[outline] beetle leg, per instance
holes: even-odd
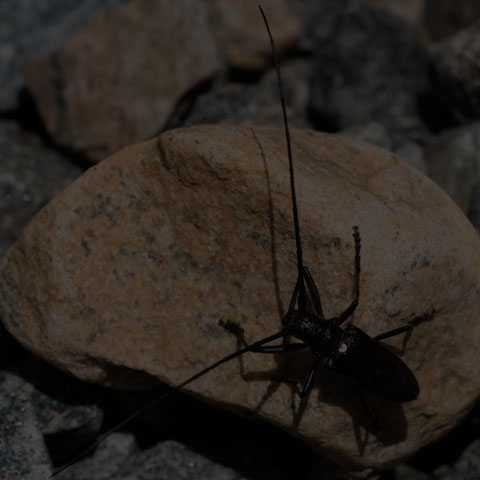
[[[297,350],[305,348],[308,348],[308,346],[302,343],[292,343],[290,344],[285,344],[266,346],[262,346],[250,349],[250,351],[258,353],[283,353]]]
[[[432,310],[432,311],[416,317],[411,320],[405,325],[401,327],[385,332],[374,337],[373,336],[374,340],[380,340],[388,338],[408,331],[413,328],[420,323],[424,321],[431,320],[436,310]]]
[[[385,332],[374,337],[373,338],[378,341],[384,339],[392,337],[400,334],[404,332],[408,331],[413,328],[413,325],[409,324],[408,324],[401,327]]]
[[[320,298],[317,287],[309,271],[308,267],[304,266],[303,269],[304,276],[313,304],[316,313],[320,318],[324,319],[323,311],[322,308]]]
[[[308,346],[302,343],[284,343],[286,344],[274,345],[265,345],[254,347],[252,347],[249,351],[257,353],[281,353],[298,350],[304,348],[308,348]],[[246,348],[249,346],[245,339],[244,330],[237,323],[230,321],[224,322],[222,319],[218,324],[231,333],[236,336],[237,340],[242,347]]]
[[[376,415],[374,415],[366,400],[364,395],[360,387],[359,386],[354,384],[357,393],[361,400],[361,402],[365,411],[371,422],[374,432],[378,431],[379,429],[378,420]]]
[[[354,273],[354,279],[355,297],[353,301],[345,311],[339,316],[331,319],[334,326],[338,326],[345,322],[353,313],[357,307],[359,302],[359,286],[360,264],[360,254],[361,244],[359,231],[357,226],[353,227],[353,235],[355,243]]]
[[[288,313],[291,313],[294,309],[296,301],[297,301],[298,293],[300,286],[300,281],[303,281],[303,277],[299,275],[297,278],[297,280],[293,291],[288,310]]]
[[[301,399],[302,398],[305,398],[307,395],[311,387],[313,378],[321,359],[320,355],[319,357],[315,358],[308,375],[305,381],[302,389],[299,395]]]

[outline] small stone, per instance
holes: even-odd
[[[221,480],[247,480],[243,475],[212,460],[195,452],[183,445],[175,441],[166,441],[152,447],[131,458],[126,464],[120,473],[119,471],[115,477],[119,480],[132,480],[137,478],[141,478],[145,480],[168,480],[172,479],[187,480],[191,479],[202,480],[208,480],[212,479]]]
[[[0,317],[12,334],[28,348],[63,369],[83,379],[112,386],[142,388],[157,377],[175,386],[239,347],[234,336],[219,325],[220,320],[240,324],[249,343],[280,331],[280,317],[287,307],[297,275],[285,141],[283,129],[221,125],[195,127],[166,132],[157,139],[125,149],[90,170],[40,211],[0,263]],[[298,203],[305,263],[316,279],[327,319],[342,312],[352,300],[354,247],[351,228],[358,225],[362,240],[360,290],[360,304],[351,321],[373,337],[420,317],[413,332],[383,341],[413,370],[421,386],[418,400],[399,405],[365,392],[365,398],[376,415],[381,429],[373,433],[370,420],[351,382],[325,368],[318,372],[307,402],[299,402],[290,383],[277,380],[284,377],[302,383],[311,363],[309,351],[280,355],[249,354],[225,364],[192,383],[184,390],[213,404],[265,419],[297,436],[344,467],[375,470],[391,467],[449,431],[462,419],[480,396],[480,379],[476,370],[480,359],[478,317],[480,313],[480,240],[463,213],[434,183],[394,155],[371,145],[312,131],[292,130]]]
[[[422,139],[427,133],[418,105],[418,97],[429,87],[426,51],[414,29],[406,25],[398,18],[385,11],[366,8],[363,2],[353,2],[354,7],[346,9],[336,20],[336,34],[328,38],[319,37],[315,46],[315,56],[312,71],[312,82],[310,106],[313,119],[318,128],[333,131],[355,125],[362,125],[374,122],[384,125],[390,134],[403,134],[414,140]]]
[[[114,478],[119,480],[119,475],[125,471],[125,467],[135,456],[139,455],[139,449],[132,434],[115,432],[103,441],[95,451],[94,454],[70,466],[61,473],[59,477],[62,480],[106,480]],[[144,478],[139,476],[136,478]]]
[[[477,480],[480,476],[480,440],[476,439],[468,446],[457,461],[453,466],[447,465],[440,467],[434,471],[433,478],[435,480]]]
[[[30,398],[33,391],[33,386],[14,374],[0,370],[0,479],[13,479],[36,480],[49,478],[51,472],[48,454],[36,417],[34,408]]]

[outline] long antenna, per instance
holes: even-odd
[[[258,5],[260,11],[264,21],[269,37],[276,70],[277,77],[282,109],[288,156],[290,180],[294,226],[296,245],[298,277],[297,283],[299,283],[298,307],[300,312],[305,312],[306,306],[305,287],[303,273],[303,259],[300,232],[296,196],[293,161],[290,136],[283,89],[282,79],[281,79],[279,62],[276,48],[267,19],[262,7]]]
[[[250,351],[254,351],[258,347],[264,344],[289,334],[285,328],[273,335],[269,336],[228,355],[198,372],[183,382],[143,406],[97,438],[97,440],[89,446],[78,455],[54,471],[49,478],[53,478],[70,466],[84,457],[106,439],[106,438],[132,420],[170,395],[178,391],[200,377],[219,366]]]
[[[219,366],[250,351],[255,351],[255,349],[269,342],[285,336],[289,334],[289,327],[284,327],[281,331],[273,335],[269,336],[228,355],[198,372],[183,382],[141,407],[112,428],[105,432],[93,443],[74,458],[54,471],[49,478],[53,478],[72,465],[84,457],[94,449],[110,435],[125,425],[145,411],[152,407],[170,395],[178,391],[197,379]],[[260,5],[258,5],[266,26],[271,45],[276,68],[278,83],[280,94],[283,116],[288,154],[294,225],[296,243],[298,276],[297,284],[298,292],[298,307],[301,312],[306,311],[306,303],[302,252],[297,207],[294,179],[294,173],[290,138],[282,83],[278,59],[274,42],[265,13]]]

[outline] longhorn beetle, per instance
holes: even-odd
[[[354,298],[350,305],[338,316],[326,319],[322,309],[319,292],[308,268],[303,264],[301,240],[297,208],[292,150],[279,63],[275,45],[265,13],[259,4],[259,9],[264,21],[270,42],[277,75],[287,148],[294,229],[296,246],[297,278],[287,313],[283,317],[280,331],[257,341],[241,349],[226,356],[200,371],[147,404],[102,435],[89,447],[78,456],[53,472],[50,478],[52,478],[92,450],[107,437],[144,411],[219,366],[248,352],[274,354],[309,348],[312,353],[312,364],[299,394],[301,398],[306,397],[312,385],[312,381],[319,366],[327,367],[336,373],[351,379],[356,385],[381,397],[398,402],[407,402],[415,400],[419,394],[419,385],[413,373],[401,359],[378,341],[401,334],[413,328],[413,322],[372,337],[359,328],[352,325],[345,328],[340,328],[353,314],[359,303],[360,263],[360,251],[361,247],[359,227],[353,226],[354,247]],[[266,345],[273,341],[289,337],[295,338],[301,342]],[[226,322],[225,328],[243,336],[243,331],[239,326]],[[315,312],[307,311],[307,289]]]

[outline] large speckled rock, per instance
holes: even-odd
[[[239,322],[250,342],[279,331],[281,312],[285,311],[296,278],[295,255],[285,141],[282,129],[226,126],[206,126],[166,132],[157,139],[125,149],[87,172],[38,214],[0,264],[0,315],[7,328],[29,349],[82,379],[107,385],[143,387],[154,376],[175,385],[239,347],[235,338],[219,325],[219,320]],[[437,185],[385,150],[332,135],[296,130],[292,134],[305,262],[316,279],[327,317],[341,313],[353,298],[353,226],[357,224],[362,235],[360,304],[351,321],[373,336],[424,315],[412,333],[384,340],[410,367],[420,383],[420,398],[408,404],[397,404],[365,393],[366,400],[377,416],[380,429],[375,432],[352,383],[323,368],[317,376],[307,402],[299,402],[290,383],[276,380],[280,377],[303,382],[310,363],[309,351],[278,355],[247,354],[220,367],[189,385],[188,392],[220,406],[263,418],[301,438],[331,458],[353,468],[385,468],[403,460],[424,445],[442,436],[461,420],[479,396],[480,330],[480,240],[461,211]]]

